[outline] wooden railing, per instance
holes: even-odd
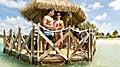
[[[88,30],[81,31],[77,31],[70,27],[70,26],[64,29],[55,31],[51,31],[52,33],[57,32],[63,32],[64,30],[66,31],[62,36],[60,39],[55,42],[51,41],[50,39],[46,37],[40,29],[43,28],[44,30],[44,27],[43,27],[39,24],[34,26],[33,27],[31,31],[27,37],[28,38],[23,38],[23,36],[21,36],[21,28],[19,28],[17,35],[18,36],[14,36],[12,33],[12,30],[10,30],[10,35],[8,36],[6,36],[6,31],[4,30],[3,40],[4,42],[4,49],[9,49],[11,52],[13,49],[19,53],[17,54],[22,54],[22,51],[25,50],[27,51],[26,55],[29,55],[29,60],[30,58],[31,63],[33,63],[33,57],[35,57],[36,55],[37,61],[38,63],[44,59],[51,51],[56,51],[58,55],[59,54],[64,60],[64,61],[69,63],[71,58],[76,54],[76,52],[80,50],[81,52],[86,53],[87,53],[87,55],[88,61],[92,60],[92,57],[96,49],[95,44],[96,46],[95,41],[95,34],[94,36],[92,30],[88,29]],[[80,39],[79,41],[78,38],[74,36],[72,31],[75,31],[80,33],[85,32],[86,34],[86,36],[82,37],[81,41]],[[64,54],[58,46],[62,42],[67,43],[66,45],[67,47],[66,46],[67,52],[67,54]],[[43,41],[46,41],[51,47],[50,46],[48,50],[43,49],[45,48],[44,45]],[[70,53],[70,50],[73,48],[70,46],[73,46],[72,41],[75,44],[77,44],[76,47],[72,53]],[[37,49],[33,48],[36,46],[37,47]],[[37,37],[35,37],[35,32],[36,34]],[[34,39],[37,38],[37,40],[35,41]],[[36,41],[37,44],[37,46],[35,43]],[[67,41],[64,40],[66,39]],[[84,48],[85,47],[87,48]],[[10,55],[10,52],[9,53]]]

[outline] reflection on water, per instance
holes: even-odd
[[[97,50],[93,61],[89,63],[87,62],[72,64],[68,65],[58,66],[59,67],[120,67],[120,44],[119,42],[120,40],[118,39],[114,40],[97,40]],[[3,47],[2,49],[2,40],[0,43],[0,65],[6,67],[41,67],[43,66],[33,65],[27,64],[23,62],[19,61],[15,58],[11,56],[6,55],[8,54],[3,54],[2,51]],[[44,66],[42,67],[46,67],[48,66]],[[51,67],[50,65],[49,67]],[[54,67],[56,67],[55,65]]]

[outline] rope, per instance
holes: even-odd
[[[63,32],[61,31],[66,30],[70,27],[68,27],[64,29],[64,28],[60,30],[50,31],[52,30],[47,29],[41,25],[38,26],[42,28],[42,29],[53,33],[58,32]]]
[[[79,30],[75,30],[75,29],[70,27],[70,29],[74,31],[79,33],[86,32],[90,29],[83,30],[81,31]]]
[[[22,28],[20,29],[25,30],[32,28],[31,27],[33,26],[28,26],[30,27]]]

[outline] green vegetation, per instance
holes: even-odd
[[[0,35],[0,38],[2,38],[2,35]]]
[[[120,35],[119,35],[117,30],[115,30],[111,33],[107,32],[109,33],[105,34],[102,32],[103,33],[97,32],[96,31],[96,35],[97,39],[102,38],[120,38]]]
[[[97,26],[95,25],[89,21],[87,21],[87,22],[83,24],[79,24],[79,28],[82,30],[92,28],[93,30],[96,34],[97,39],[102,38],[107,38],[105,39],[110,38],[110,39],[113,38],[120,38],[120,35],[117,33],[120,33],[116,30],[112,31],[114,32],[109,32],[105,34],[104,32],[98,32],[99,28],[95,27]]]
[[[97,31],[98,30],[96,26],[92,23],[91,24],[88,20],[86,23],[80,24],[79,23],[79,28],[82,30],[91,28],[95,31]]]

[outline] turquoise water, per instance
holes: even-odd
[[[56,67],[120,67],[120,39],[115,39],[117,40],[97,40],[97,50],[93,61],[88,63],[89,62],[84,62],[80,64],[81,63],[77,64],[68,65],[58,66],[53,66]],[[23,62],[19,61],[15,58],[11,56],[6,55],[8,54],[4,54],[2,53],[3,45],[1,40],[0,45],[0,67],[2,66],[3,67],[54,67],[52,66],[43,66],[33,65],[27,64]]]

